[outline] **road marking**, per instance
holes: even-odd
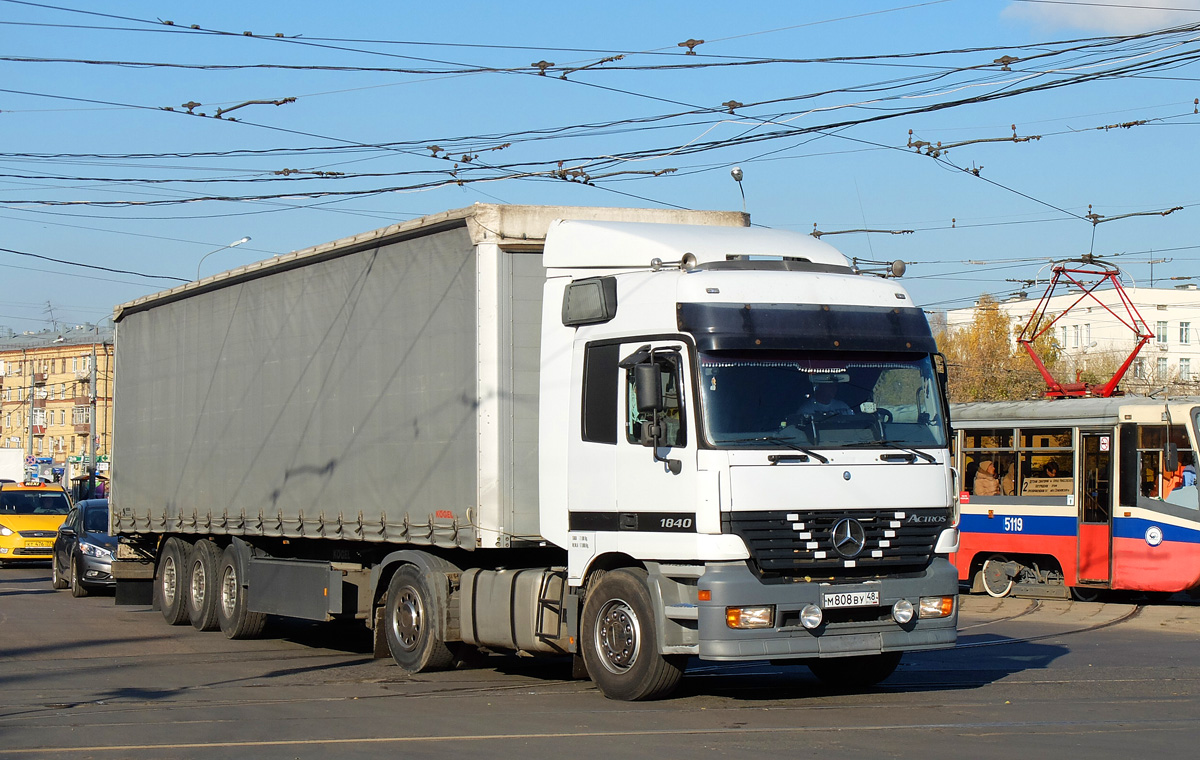
[[[56,753],[92,753],[230,748],[305,746],[332,744],[345,745],[399,744],[578,738],[603,738],[669,736],[773,734],[789,734],[838,733],[848,730],[846,726],[752,728],[741,726],[733,727],[556,733],[491,734],[484,735],[375,737],[212,742],[161,744],[0,749],[0,755],[20,755],[25,756]],[[1153,721],[1104,720],[1098,721],[1019,721],[853,726],[852,731],[896,731],[964,729],[994,729],[1081,728],[1091,733],[1097,730],[1144,731],[1151,726],[1160,729],[1194,729],[1194,722],[1188,719]]]

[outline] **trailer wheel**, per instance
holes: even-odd
[[[436,636],[437,622],[445,614],[439,598],[430,587],[425,574],[414,565],[404,565],[398,569],[392,577],[388,587],[384,621],[386,639],[393,659],[398,666],[411,673],[449,668],[454,662],[454,656],[447,644]]]
[[[663,698],[676,688],[682,677],[686,661],[685,656],[665,656],[659,652],[654,611],[644,570],[629,568],[605,572],[588,592],[583,613],[581,649],[588,674],[605,696],[611,699],[634,701]]]
[[[221,556],[221,549],[213,541],[202,539],[194,544],[188,559],[186,576],[187,580],[185,597],[192,626],[201,631],[212,631],[218,628],[217,614],[218,598],[218,568]]]
[[[70,574],[69,579],[72,596],[76,598],[88,597],[89,591],[83,583],[82,576],[76,557],[72,556],[70,563]]]
[[[160,559],[155,586],[155,592],[160,610],[168,625],[180,625],[188,622],[188,611],[184,598],[185,558],[187,554],[186,545],[182,540],[172,537],[165,541]]]
[[[881,654],[838,658],[810,660],[806,663],[810,670],[824,685],[840,689],[855,690],[871,687],[888,678],[897,669],[903,654],[899,652],[886,652]]]
[[[1014,582],[1005,569],[1008,562],[1002,555],[994,555],[984,562],[981,571],[982,584],[987,594],[995,598],[1003,598],[1011,592]]]
[[[228,639],[242,639],[255,638],[261,634],[266,624],[266,613],[248,611],[248,589],[244,586],[243,567],[235,549],[232,545],[225,549],[219,565],[216,614],[219,627]]]

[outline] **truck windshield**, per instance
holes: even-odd
[[[2,491],[0,495],[0,515],[6,514],[27,515],[66,515],[69,511],[70,505],[65,493],[61,491]]]
[[[700,354],[700,385],[704,424],[708,441],[719,447],[768,447],[839,448],[876,445],[882,447],[945,447],[947,439],[939,389],[929,355],[842,352],[778,351],[715,351]]]

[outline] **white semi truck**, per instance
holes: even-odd
[[[803,662],[822,680],[853,687],[886,679],[906,651],[946,648],[955,643],[957,574],[945,557],[958,546],[944,370],[925,318],[895,280],[858,274],[834,248],[808,235],[751,227],[740,213],[475,205],[280,256],[117,307],[111,521],[121,540],[115,565],[119,603],[156,603],[167,621],[240,638],[257,635],[268,613],[315,620],[358,617],[375,630],[376,650],[411,672],[449,667],[470,650],[568,656],[612,699],[659,698],[675,688],[689,660]]]

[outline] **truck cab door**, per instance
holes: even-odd
[[[681,341],[652,341],[621,344],[618,411],[620,415],[616,456],[616,505],[618,533],[631,540],[633,535],[638,535],[637,543],[656,540],[655,533],[696,532],[697,449],[691,367],[686,348]],[[656,411],[639,410],[637,384],[638,364],[655,366],[661,407]],[[649,557],[643,550],[634,556]],[[643,383],[647,373],[643,367]]]

